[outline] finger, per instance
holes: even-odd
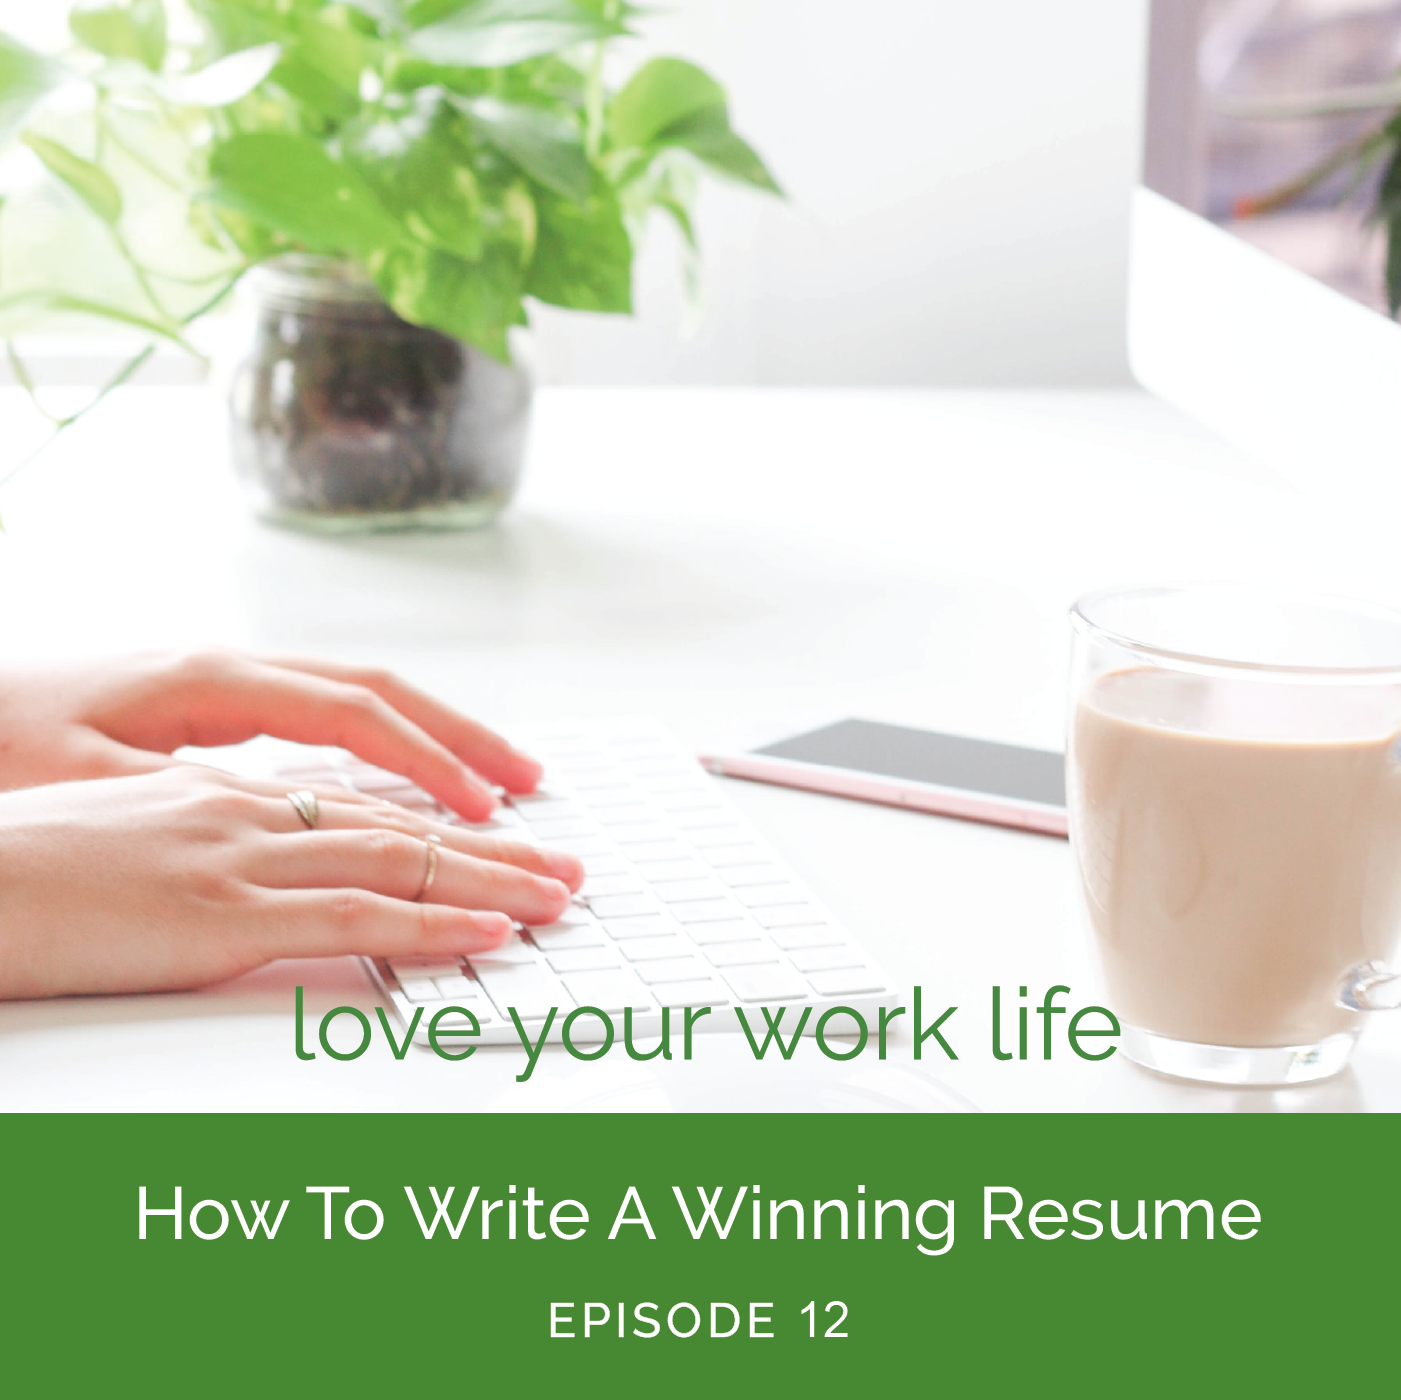
[[[238,658],[226,664],[216,697],[206,697],[196,720],[191,721],[190,744],[232,743],[260,734],[315,745],[336,745],[350,750],[368,762],[401,774],[468,820],[484,820],[498,805],[489,788],[451,751],[368,688]]]
[[[513,793],[534,792],[544,771],[541,765],[491,730],[405,682],[391,673],[314,659],[296,658],[269,660],[265,664],[370,690],[484,777]]]
[[[264,890],[258,923],[262,955],[267,962],[278,958],[358,955],[376,957],[421,956],[466,957],[498,947],[512,936],[511,920],[499,913],[465,910],[441,904],[408,903],[358,889]]]
[[[271,888],[324,888],[359,889],[403,901],[415,901],[432,871],[431,901],[469,910],[501,912],[517,922],[538,926],[557,922],[571,902],[570,891],[562,882],[504,863],[479,859],[442,846],[434,848],[418,837],[382,829],[313,832],[294,840],[270,838],[260,846],[246,873],[254,883]]]
[[[64,767],[64,775],[76,779],[143,775],[182,765],[180,761],[166,755],[131,747],[92,730],[75,745]]]
[[[580,889],[586,874],[583,862],[575,855],[432,820],[391,802],[340,790],[315,790],[321,805],[318,831],[381,829],[398,832],[421,840],[431,833],[437,835],[446,848],[477,859],[508,864],[564,883],[572,892]],[[267,831],[285,835],[306,832],[306,825],[280,786],[259,783],[255,788],[269,798],[264,824]]]

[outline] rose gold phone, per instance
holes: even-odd
[[[738,755],[702,755],[701,762],[715,774],[771,783],[1063,837],[1068,833],[1063,754],[855,719],[849,719]]]

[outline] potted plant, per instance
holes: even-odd
[[[187,330],[246,281],[257,321],[251,349],[232,379],[233,459],[265,518],[333,530],[478,524],[493,517],[511,496],[520,470],[532,390],[514,344],[534,302],[603,313],[631,313],[633,248],[654,211],[671,218],[696,258],[692,209],[698,174],[708,171],[777,193],[762,160],[731,127],[724,89],[701,69],[679,58],[653,58],[614,86],[609,47],[632,32],[638,11],[617,0],[81,0],[69,12],[69,44],[45,54],[0,33],[0,151],[21,150],[35,179],[0,206],[0,323],[18,379],[30,383],[12,336],[68,317],[101,318],[140,332],[150,343],[106,388],[125,381],[162,341],[188,348]]]

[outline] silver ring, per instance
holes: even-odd
[[[313,791],[303,789],[287,793],[287,799],[307,829],[314,830],[318,828],[320,820],[320,811],[319,800]]]
[[[414,902],[421,902],[433,886],[437,873],[439,849],[442,840],[436,833],[430,833],[424,837],[427,853],[427,865],[422,883],[414,898]]]

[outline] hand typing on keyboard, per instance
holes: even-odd
[[[309,659],[273,661],[224,652],[140,656],[39,670],[0,672],[0,790],[77,779],[150,773],[177,763],[170,755],[181,746],[230,746],[262,734],[314,745],[337,745],[378,766],[403,775],[468,821],[484,820],[497,805],[492,784],[516,794],[533,791],[541,776],[541,765],[490,731],[388,673]]]
[[[587,879],[567,911],[545,924],[525,919],[519,935],[497,948],[460,957],[391,957],[374,960],[373,973],[406,1028],[421,1040],[436,1017],[447,1028],[471,1031],[470,1011],[480,1043],[537,1044],[550,1030],[557,1041],[568,1021],[585,1040],[600,1035],[606,1015],[622,1038],[634,1032],[654,1047],[656,1034],[694,1014],[704,1030],[738,1030],[737,1008],[761,1025],[761,1007],[787,1008],[789,1035],[800,1021],[810,1033],[824,1014],[873,1013],[894,995],[888,980],[725,799],[719,786],[654,723],[626,719],[588,724],[569,723],[533,734],[530,745],[549,765],[539,791],[510,798],[492,818],[492,825],[529,843],[553,843],[582,859]],[[371,792],[390,780],[352,759],[340,759],[319,776]],[[432,800],[419,794],[420,810],[432,810]]]
[[[183,659],[148,658],[80,668],[0,676],[0,788],[0,847],[0,998],[190,988],[233,976],[277,958],[344,955],[454,958],[502,948],[518,926],[563,918],[585,875],[578,856],[519,839],[491,819],[498,805],[492,784],[522,796],[536,788],[541,766],[496,735],[388,675],[311,662],[274,663],[211,654]],[[169,754],[179,746],[232,744],[261,733],[351,750],[375,765],[376,780],[357,792],[338,782],[320,790],[308,775],[269,784],[175,761]]]

